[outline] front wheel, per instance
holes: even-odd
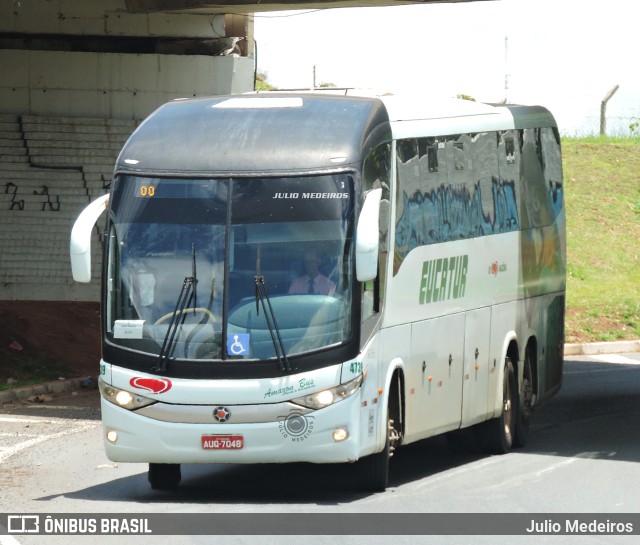
[[[387,414],[387,435],[384,447],[382,451],[365,457],[358,461],[358,475],[361,489],[372,492],[382,492],[386,490],[389,480],[389,470],[390,460],[396,447],[400,440],[400,431],[394,426],[394,421]]]
[[[153,490],[175,490],[178,486],[181,480],[181,470],[179,464],[171,464],[149,463],[148,480]]]

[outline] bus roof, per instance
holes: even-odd
[[[162,106],[147,118],[128,140],[118,159],[116,169],[121,171],[162,174],[273,175],[295,172],[324,172],[359,164],[371,148],[390,139],[458,134],[531,127],[556,126],[553,116],[545,109],[537,106],[493,105],[458,99],[434,100],[422,94],[395,95],[331,89],[326,92],[277,92],[176,100]]]
[[[380,97],[388,112],[392,128],[393,137],[397,139],[422,136],[453,135],[463,133],[556,126],[553,116],[544,108],[537,106],[525,106],[501,104],[495,105],[460,99],[430,99],[420,95],[389,95]]]
[[[396,129],[393,138],[403,138],[398,133],[406,122],[428,122],[422,131],[422,135],[438,135],[457,134],[463,132],[473,132],[473,127],[477,127],[478,131],[515,129],[557,126],[552,114],[545,108],[538,106],[507,104],[493,104],[478,102],[474,100],[436,96],[423,92],[408,92],[396,93],[372,89],[342,88],[323,88],[307,91],[298,89],[297,93],[320,93],[326,95],[376,98],[382,101],[387,111],[390,121]],[[270,90],[271,95],[279,92]],[[496,126],[492,129],[488,126],[492,124]]]
[[[340,97],[290,94],[286,95],[238,95],[173,101],[159,108],[142,123],[126,143],[118,159],[116,168],[121,171],[167,173],[261,174],[272,174],[292,172],[323,172],[358,164],[367,149],[391,138],[388,116],[383,104],[377,99],[354,97]]]

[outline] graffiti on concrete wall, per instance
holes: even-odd
[[[48,186],[43,185],[39,191],[33,189],[33,195],[41,196],[43,197],[42,201],[37,203],[40,207],[41,211],[49,210],[52,211],[60,211],[61,205],[59,195],[54,196],[50,195]],[[9,210],[25,210],[25,199],[19,199],[19,188],[14,182],[7,182],[5,185],[5,194],[11,194],[11,200],[9,203]]]

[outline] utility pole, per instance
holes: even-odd
[[[504,78],[504,104],[508,103],[509,76],[508,63],[508,35],[505,35],[504,44],[504,69],[505,73]]]

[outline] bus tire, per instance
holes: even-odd
[[[532,404],[533,396],[533,370],[530,359],[531,355],[529,349],[527,351],[523,365],[523,375],[522,386],[520,394],[516,422],[514,440],[514,446],[519,447],[525,447],[528,439],[530,423],[533,408]]]
[[[485,451],[495,454],[505,454],[509,452],[514,444],[514,440],[517,418],[518,399],[517,390],[517,382],[513,365],[511,360],[508,356],[505,360],[503,380],[502,410],[500,416],[486,422],[477,428],[477,437],[479,442]]]
[[[171,464],[149,463],[148,480],[153,490],[175,490],[178,486],[181,480],[181,473],[180,464]]]
[[[384,447],[382,451],[365,457],[358,461],[358,476],[361,489],[371,492],[384,492],[388,486],[389,478],[390,459],[393,455],[393,452],[399,440],[400,436],[394,425],[394,420],[392,420],[387,411],[387,434]]]

